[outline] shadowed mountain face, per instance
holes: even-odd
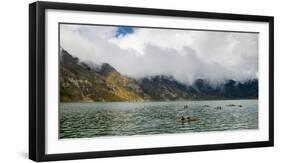
[[[152,99],[157,100],[173,100],[188,99],[192,99],[192,95],[188,90],[187,86],[178,82],[171,77],[163,76],[154,76],[156,77],[144,78],[140,80],[139,79],[139,84],[142,90],[148,94]]]
[[[108,62],[96,67],[83,62],[80,62],[79,59],[74,57],[66,51],[62,49],[60,57],[60,102],[103,101],[151,101],[200,99],[230,99],[253,98],[258,98],[258,80],[256,79],[250,80],[242,83],[232,80],[228,80],[218,86],[214,87],[206,80],[202,79],[198,79],[191,85],[186,85],[177,81],[172,77],[162,75],[144,78],[138,80],[130,78],[121,74],[113,67]]]
[[[146,78],[142,79],[139,83],[144,92],[151,96],[152,99],[159,100],[169,100],[192,99],[202,100],[207,99],[239,99],[243,98],[247,99],[258,98],[258,79],[249,80],[243,83],[232,80],[228,80],[218,86],[213,86],[206,80],[201,79],[197,79],[193,84],[188,86],[181,83],[177,81],[171,77],[161,76],[154,76],[156,77]]]

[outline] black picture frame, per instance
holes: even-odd
[[[110,157],[123,156],[142,155],[153,154],[172,153],[198,151],[218,150],[227,149],[247,148],[260,147],[268,147],[274,145],[274,113],[273,109],[274,99],[274,50],[274,18],[270,16],[244,15],[219,13],[203,12],[185,11],[147,8],[124,7],[116,6],[91,5],[85,4],[60,3],[49,2],[35,2],[29,5],[29,159],[36,161],[48,161],[63,160],[80,159],[93,158]],[[230,20],[250,21],[257,22],[269,22],[269,96],[269,134],[269,141],[224,144],[206,145],[184,146],[164,147],[144,149],[117,150],[111,151],[86,152],[80,153],[46,154],[45,151],[45,72],[45,11],[48,9],[78,11],[87,11],[130,14],[153,15],[167,16],[180,17],[199,18]]]

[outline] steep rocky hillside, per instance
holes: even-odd
[[[200,79],[195,80],[193,84],[187,85],[176,80],[170,76],[161,75],[143,78],[138,80],[122,75],[113,67],[109,63],[104,63],[99,66],[91,66],[91,64],[82,62],[77,58],[74,57],[66,51],[62,49],[60,56],[60,102],[101,101],[152,101],[175,100],[189,100],[197,99],[195,100],[210,99],[229,99],[258,98],[258,80],[256,79],[241,82],[233,80],[227,80],[219,85],[213,87],[208,80]]]
[[[79,61],[79,59],[74,57],[64,50],[62,50],[60,58],[60,99],[62,102],[75,101],[143,101],[146,97],[144,93],[140,90],[138,85],[135,80],[131,79],[127,77],[123,76],[119,73],[112,67],[108,64],[104,64],[98,69],[92,68],[85,63]]]

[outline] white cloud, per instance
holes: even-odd
[[[209,31],[180,30],[162,29],[140,28],[134,28],[134,33],[116,38],[115,33],[118,27],[99,26],[61,25],[60,35],[61,41],[61,46],[71,54],[79,58],[83,61],[89,61],[95,63],[109,63],[121,73],[134,78],[139,78],[156,75],[170,75],[181,82],[190,83],[199,78],[205,78],[215,82],[219,82],[225,79],[246,80],[246,79],[257,78],[258,70],[258,34],[250,33],[219,32]]]

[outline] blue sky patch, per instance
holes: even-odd
[[[125,35],[134,33],[134,29],[131,27],[125,26],[121,26],[117,28],[115,36],[115,37],[119,38],[117,37],[124,37]]]

